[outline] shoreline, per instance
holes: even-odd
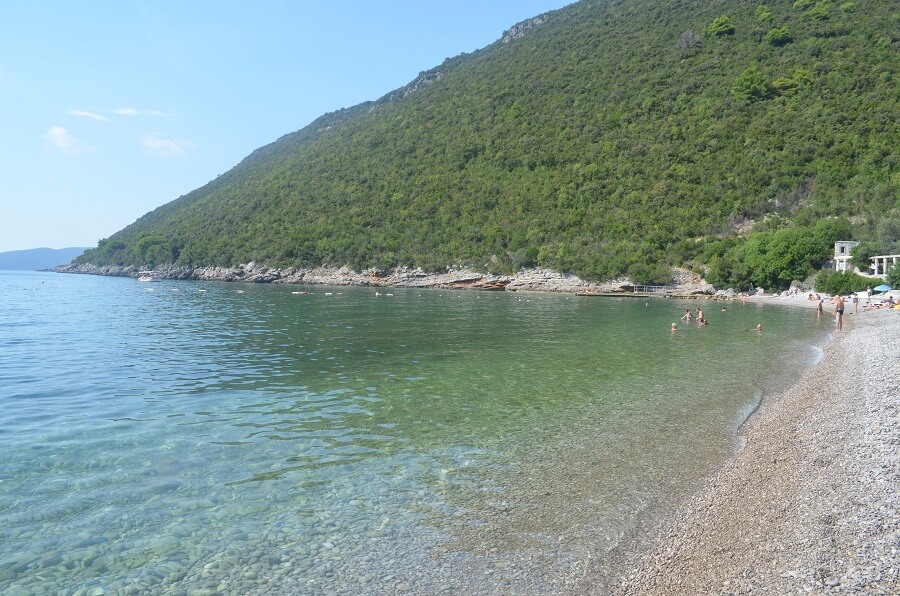
[[[628,280],[613,280],[599,283],[589,282],[571,274],[560,273],[549,269],[526,269],[512,275],[494,275],[467,269],[453,269],[443,273],[428,273],[419,268],[398,267],[394,269],[354,271],[346,267],[284,268],[271,268],[251,262],[234,267],[190,267],[160,266],[153,270],[154,276],[164,280],[220,281],[229,282],[398,288],[466,289],[492,291],[561,293],[626,293],[634,290],[634,284]],[[667,297],[684,298],[731,299],[736,295],[732,292],[720,291],[687,270],[675,269],[676,282]],[[71,264],[49,269],[58,273],[81,274],[117,277],[138,277],[140,272],[136,267],[78,265]]]
[[[737,433],[744,446],[693,496],[663,519],[639,530],[614,558],[616,572],[587,580],[579,586],[584,593],[650,594],[749,593],[755,592],[900,593],[899,555],[900,523],[896,514],[900,501],[894,489],[900,482],[900,368],[900,312],[887,310],[853,316],[825,345],[822,359],[805,372],[797,384],[763,403]]]

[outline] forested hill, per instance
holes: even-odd
[[[484,50],[453,57],[382,99],[330,114],[254,152],[224,176],[148,214],[86,253],[78,263],[148,265],[163,264],[228,266],[253,261],[274,266],[348,265],[358,268],[416,265],[431,271],[458,264],[496,273],[539,265],[597,280],[625,273],[645,282],[665,278],[668,264],[710,265],[722,280],[742,266],[744,244],[750,230],[790,244],[790,234],[817,239],[817,247],[847,233],[878,243],[878,224],[898,215],[898,64],[900,21],[895,0],[822,1],[660,0],[586,0],[518,24]]]

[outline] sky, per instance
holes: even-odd
[[[348,0],[220,1],[209,3],[161,0],[44,1],[0,2],[0,252],[34,248],[92,247],[146,213],[185,194],[224,173],[257,148],[301,128],[322,114],[377,98],[413,80],[420,72],[439,65],[444,59],[489,45],[515,23],[567,4],[572,0]]]

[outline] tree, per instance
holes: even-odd
[[[851,263],[856,267],[862,271],[868,271],[871,265],[871,257],[880,254],[884,254],[884,248],[879,242],[862,242],[851,250]]]
[[[792,41],[792,36],[786,27],[782,28],[772,28],[765,36],[764,40],[774,46],[783,46]]]
[[[753,102],[764,100],[770,97],[772,93],[772,88],[768,81],[756,66],[751,66],[741,73],[737,78],[732,86],[731,93],[740,99]]]
[[[706,34],[712,37],[719,37],[727,35],[733,35],[735,31],[735,28],[731,20],[728,16],[721,16],[716,18],[708,25],[704,31]]]
[[[755,16],[761,23],[772,19],[773,14],[767,6],[763,5],[759,5],[755,11]]]
[[[683,50],[693,49],[699,47],[701,44],[701,38],[690,30],[682,32],[676,45]]]
[[[900,289],[900,264],[899,264],[892,267],[888,272],[886,279],[886,283],[894,289]]]
[[[805,18],[821,21],[828,20],[830,17],[830,9],[833,3],[829,0],[822,0],[817,2],[813,8],[804,15]]]

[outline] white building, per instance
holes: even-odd
[[[870,257],[872,264],[870,267],[874,275],[886,275],[890,269],[900,263],[900,255],[881,255]]]
[[[834,267],[835,271],[842,272],[852,271],[854,269],[849,262],[852,256],[851,253],[853,248],[859,244],[858,242],[854,241],[835,241],[834,258]]]

